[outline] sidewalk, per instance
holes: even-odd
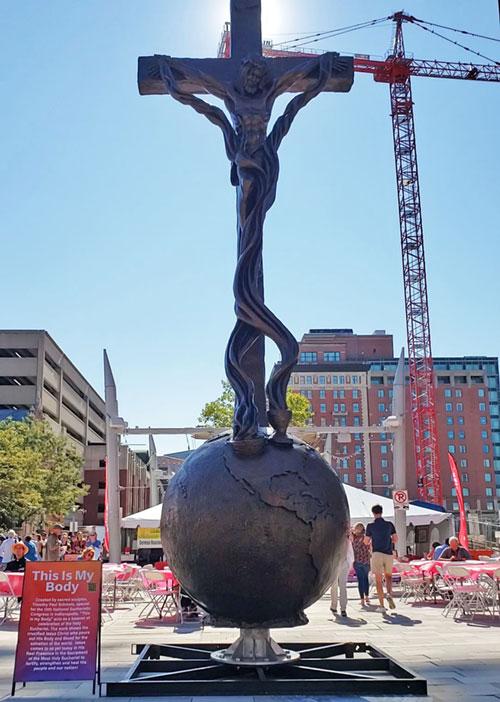
[[[349,585],[348,619],[334,618],[329,610],[329,600],[326,596],[307,611],[310,621],[307,626],[272,631],[276,640],[303,642],[364,641],[371,643],[427,679],[429,684],[429,694],[434,702],[500,702],[500,621],[493,623],[489,617],[480,617],[472,624],[453,620],[451,615],[446,618],[441,615],[442,605],[425,604],[411,605],[397,603],[397,610],[384,615],[359,608],[356,586]],[[176,629],[171,623],[154,619],[136,621],[140,607],[116,610],[112,620],[104,623],[102,641],[102,681],[119,680],[135,660],[130,651],[131,643],[232,642],[237,636],[236,629],[202,629],[196,624],[186,624]],[[9,622],[0,627],[0,699],[38,700],[91,699],[91,683],[29,684],[23,689],[19,686],[14,699],[10,697],[11,680],[17,634],[17,623]],[[364,700],[378,702],[390,700],[421,702],[421,697],[396,698],[370,697],[268,697],[231,697],[217,698],[230,702],[250,702],[254,699],[269,702],[281,700],[346,700]],[[213,702],[214,698],[201,697],[187,698],[137,698],[133,701],[167,699],[173,701]]]

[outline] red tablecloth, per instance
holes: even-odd
[[[23,581],[24,577],[24,573],[6,572],[9,582],[14,594],[18,597],[22,596]],[[10,593],[9,589],[8,584],[4,582],[0,582],[0,593]]]
[[[434,561],[423,560],[419,561],[411,561],[411,567],[426,575],[433,576],[438,575],[437,565],[445,569],[450,565],[461,566],[465,567],[472,574],[477,576],[482,573],[485,573],[493,577],[495,570],[500,568],[500,563],[496,563],[477,561],[450,561],[438,560]]]

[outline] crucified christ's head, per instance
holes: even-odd
[[[260,57],[256,56],[254,57],[248,57],[242,60],[241,71],[241,81],[244,92],[248,95],[254,96],[264,92],[269,89],[272,83],[265,61]]]

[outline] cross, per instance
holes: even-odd
[[[331,52],[314,58],[296,57],[264,58],[262,54],[261,15],[261,0],[231,0],[231,55],[229,59],[176,59],[166,56],[139,57],[138,74],[139,90],[142,95],[167,94],[205,116],[223,132],[226,154],[231,162],[231,184],[237,187],[238,259],[234,285],[236,324],[226,349],[226,373],[236,394],[233,434],[235,443],[246,442],[245,451],[261,450],[264,440],[260,427],[267,427],[269,421],[276,430],[274,440],[285,445],[291,441],[285,434],[291,415],[286,404],[286,388],[298,354],[297,342],[280,321],[265,305],[262,268],[262,239],[264,219],[275,198],[279,168],[278,149],[298,112],[321,92],[349,92],[353,82],[353,59]],[[281,351],[281,363],[275,367],[265,390],[264,335],[272,339]],[[289,103],[268,134],[267,130],[275,99],[284,92],[299,93]],[[197,97],[201,93],[209,93],[222,100],[232,119],[232,125],[223,110]],[[266,393],[270,409],[266,414]]]
[[[242,59],[248,56],[262,56],[261,9],[261,0],[231,0],[230,6],[231,30],[231,57],[223,59],[198,59],[182,58],[182,63],[192,76],[187,75],[179,80],[179,88],[184,91],[198,94],[211,92],[202,82],[196,80],[195,76],[201,72],[212,76],[222,83],[230,82],[237,79]],[[168,94],[167,89],[157,70],[159,56],[139,57],[138,70],[139,91],[141,95]],[[349,92],[353,82],[353,58],[342,57],[346,69],[334,73],[324,89],[328,92]],[[272,76],[276,78],[304,64],[304,57],[294,56],[264,59]],[[316,77],[314,73],[304,78],[299,78],[286,90],[291,93],[304,92]]]

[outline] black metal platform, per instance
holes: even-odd
[[[253,668],[219,664],[209,659],[212,652],[225,648],[229,644],[168,644],[160,645],[142,644],[133,646],[133,652],[139,656],[123,681],[106,683],[106,695],[120,697],[186,695],[311,695],[366,694],[427,695],[427,682],[370,644],[362,643],[279,643],[282,647],[299,652],[302,658],[295,663],[266,667],[257,666]]]

